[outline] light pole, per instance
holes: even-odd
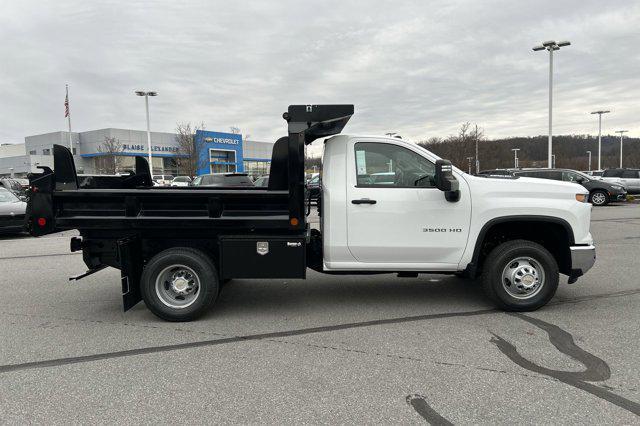
[[[620,163],[619,167],[622,168],[623,168],[623,134],[629,131],[627,130],[621,130],[614,132],[620,134]]]
[[[548,147],[548,166],[552,168],[552,105],[553,71],[553,52],[571,44],[569,41],[563,41],[557,42],[552,40],[543,42],[541,45],[533,47],[533,51],[549,50],[549,109],[548,120],[549,124]]]
[[[154,91],[135,91],[136,96],[144,96],[145,98],[146,119],[147,129],[148,154],[148,158],[151,174],[153,174],[152,152],[150,130],[149,109],[148,96],[156,96],[159,94]]]
[[[476,133],[475,142],[475,162],[476,174],[479,174],[480,170],[479,169],[480,162],[479,161],[478,139],[477,134]]]
[[[602,115],[611,112],[608,110],[601,110],[599,111],[595,111],[590,113],[593,114],[598,114],[599,118],[599,124],[598,143],[598,169],[596,170],[602,170],[601,167],[601,133]]]
[[[468,168],[469,172],[468,172],[471,176],[472,172],[472,168],[471,163],[472,165],[471,160],[475,157],[467,157],[468,163]]]
[[[588,155],[588,171],[591,171],[591,160],[592,156],[591,151],[586,151]]]
[[[514,168],[518,169],[518,159],[517,152],[521,149],[511,149],[514,153]]]

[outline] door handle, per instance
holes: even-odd
[[[376,204],[377,202],[376,200],[372,200],[367,198],[362,198],[364,199],[356,199],[351,201],[353,205],[354,204]]]

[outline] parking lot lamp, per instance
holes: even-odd
[[[623,168],[623,134],[629,131],[627,130],[621,130],[614,132],[620,134],[620,158],[619,167],[622,168]]]
[[[588,155],[588,171],[591,171],[591,151],[586,151]]]
[[[511,149],[514,153],[514,168],[518,169],[518,164],[519,160],[517,154],[517,152],[521,149],[517,149],[517,148],[515,149]]]
[[[590,113],[593,114],[598,114],[599,118],[599,124],[598,143],[598,169],[596,170],[602,170],[601,167],[601,133],[602,115],[611,112],[608,110],[602,110],[598,111],[594,111]]]
[[[533,47],[533,51],[538,51],[545,50],[549,51],[549,102],[548,125],[549,129],[548,142],[548,167],[552,168],[552,105],[553,71],[553,52],[571,44],[569,41],[562,41],[558,42],[552,40],[541,43],[541,45]]]
[[[146,119],[147,131],[148,153],[148,158],[150,170],[153,175],[152,152],[150,130],[149,108],[148,97],[151,96],[156,96],[159,94],[154,91],[135,91],[136,96],[144,96],[145,98]]]

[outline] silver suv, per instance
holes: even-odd
[[[611,183],[618,183],[626,188],[627,192],[631,194],[640,194],[640,169],[620,168],[613,169],[608,169],[604,171],[601,179]]]

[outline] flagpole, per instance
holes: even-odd
[[[69,101],[69,95],[68,84],[66,84],[66,90],[67,110],[68,127],[69,141],[69,148],[73,154],[72,134],[71,133],[71,117]]]

